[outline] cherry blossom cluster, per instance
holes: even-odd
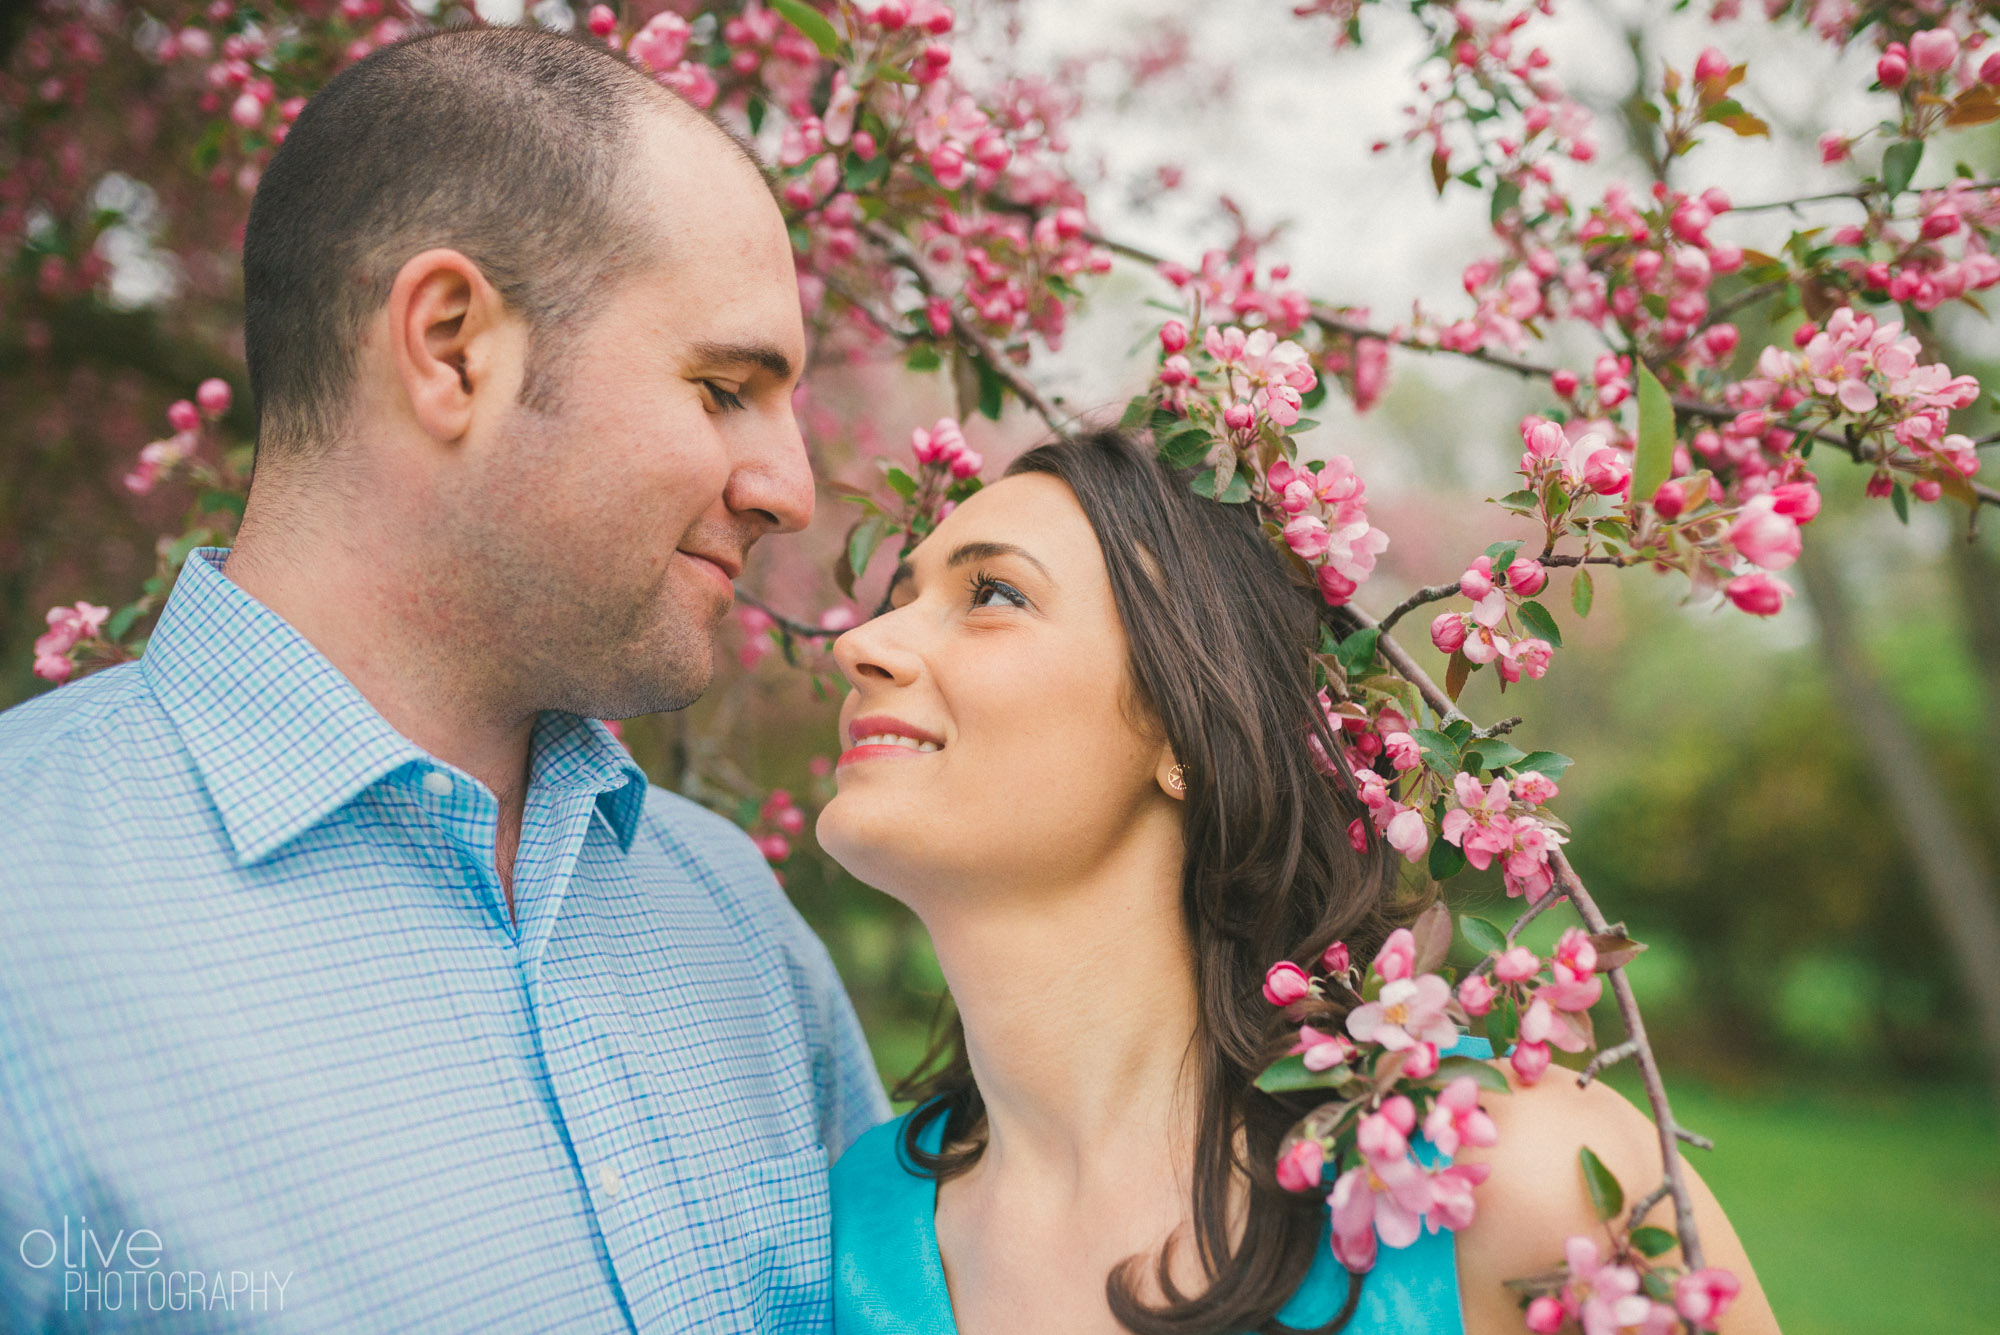
[[[99,637],[112,611],[107,607],[80,601],[72,605],[49,608],[46,618],[47,629],[33,644],[35,675],[59,685],[71,676],[76,666],[74,656],[80,648],[90,648]]]
[[[1710,1267],[1647,1285],[1654,1272],[1643,1255],[1626,1246],[1606,1257],[1595,1238],[1574,1235],[1565,1245],[1564,1263],[1557,1291],[1532,1297],[1523,1315],[1527,1330],[1536,1335],[1556,1335],[1573,1324],[1587,1335],[1673,1335],[1683,1320],[1703,1330],[1714,1331],[1741,1288],[1728,1270]],[[1673,1298],[1671,1304],[1652,1295],[1660,1288]]]
[[[147,494],[178,468],[192,459],[201,442],[202,421],[215,421],[228,412],[233,394],[227,383],[218,378],[208,378],[198,386],[194,400],[177,400],[168,406],[166,417],[173,431],[169,437],[149,443],[140,450],[135,467],[122,478],[126,488],[135,494]]]
[[[1598,975],[1597,944],[1590,935],[1575,927],[1565,931],[1549,961],[1549,974],[1542,974],[1542,961],[1525,946],[1511,945],[1490,953],[1481,970],[1472,972],[1459,983],[1455,995],[1468,1017],[1483,1018],[1497,1050],[1513,1042],[1506,1055],[1517,1078],[1524,1084],[1534,1085],[1552,1064],[1551,1046],[1579,1054],[1595,1047],[1594,1030],[1589,1011],[1602,996],[1603,980]]]
[[[1762,438],[1774,431],[1791,435],[1801,429],[1843,421],[1877,445],[1870,494],[1886,494],[1893,485],[1892,471],[1914,475],[1910,491],[1921,501],[1936,501],[1949,481],[1963,481],[1979,471],[1980,462],[1973,440],[1951,430],[1950,414],[1976,403],[1980,385],[1972,375],[1954,375],[1946,364],[1921,362],[1922,344],[1898,322],[1879,323],[1871,316],[1842,306],[1822,326],[1802,325],[1795,337],[1796,351],[1767,346],[1759,356],[1755,375],[1731,387],[1729,402],[1742,410],[1717,443],[1727,453],[1731,438]]]
[[[1352,1272],[1363,1273],[1375,1266],[1379,1245],[1406,1248],[1425,1232],[1466,1228],[1475,1217],[1474,1190],[1491,1171],[1485,1164],[1453,1164],[1459,1149],[1497,1144],[1497,1129],[1478,1101],[1481,1088],[1504,1088],[1504,1081],[1480,1061],[1440,1056],[1458,1040],[1462,1017],[1448,982],[1435,971],[1450,937],[1450,916],[1436,908],[1417,925],[1392,933],[1365,975],[1354,969],[1345,943],[1335,942],[1308,971],[1290,960],[1271,965],[1263,988],[1266,1000],[1291,1015],[1345,1014],[1343,1034],[1300,1022],[1290,1054],[1259,1079],[1268,1091],[1326,1089],[1343,1101],[1323,1105],[1301,1120],[1285,1141],[1274,1169],[1279,1186],[1291,1192],[1323,1194],[1329,1204],[1334,1255]],[[1336,1172],[1330,1193],[1325,1185],[1329,1164]]]
[[[793,854],[791,841],[804,831],[806,820],[804,812],[795,803],[789,791],[781,788],[772,791],[757,809],[754,822],[749,826],[749,832],[760,853],[772,864],[783,864]]]

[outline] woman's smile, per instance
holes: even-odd
[[[848,727],[849,747],[838,757],[837,766],[842,767],[865,760],[884,758],[905,758],[934,753],[942,749],[943,742],[930,732],[887,715],[870,715],[855,719]]]

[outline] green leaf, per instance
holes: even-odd
[[[1000,418],[1004,400],[1005,382],[996,370],[988,364],[984,358],[975,358],[973,363],[977,371],[979,392],[978,412],[997,422]]]
[[[1328,382],[1326,376],[1321,376],[1317,380],[1313,388],[1302,395],[1301,403],[1303,408],[1309,410],[1318,408],[1324,401],[1328,392]]]
[[[1459,920],[1461,930],[1468,942],[1484,954],[1500,953],[1506,949],[1504,933],[1494,924],[1482,918],[1468,914],[1461,914]]]
[[[1496,225],[1500,223],[1505,212],[1519,204],[1521,193],[1519,186],[1511,181],[1502,181],[1495,187],[1492,197],[1490,211],[1490,220]]]
[[[1475,760],[1478,768],[1489,770],[1497,770],[1513,766],[1525,758],[1527,753],[1503,739],[1490,739],[1481,741],[1466,751],[1467,769],[1472,768]]]
[[[1191,484],[1192,489],[1197,495],[1227,504],[1242,504],[1250,498],[1250,487],[1247,477],[1238,471],[1232,475],[1219,496],[1216,492],[1217,469],[1206,469],[1194,478]]]
[[[1491,567],[1496,574],[1503,571],[1513,560],[1519,549],[1523,544],[1521,540],[1513,540],[1492,543],[1483,553],[1488,557]]]
[[[824,16],[800,0],[769,0],[770,8],[776,11],[803,34],[811,40],[823,56],[834,57],[839,53],[841,44],[836,31]]]
[[[174,542],[167,553],[166,561],[169,569],[177,569],[183,564],[194,549],[206,545],[213,536],[208,529],[195,529],[185,534]]]
[[[1433,880],[1442,882],[1464,870],[1467,865],[1467,859],[1460,848],[1439,836],[1431,844],[1427,864],[1428,872]]]
[[[746,113],[752,136],[760,133],[767,109],[767,105],[762,98],[753,96],[749,98],[746,107]]]
[[[1358,630],[1341,642],[1336,652],[1336,656],[1350,677],[1362,676],[1374,661],[1381,633],[1379,626]]]
[[[1509,1085],[1504,1074],[1482,1060],[1470,1057],[1456,1056],[1441,1058],[1437,1071],[1430,1081],[1441,1086],[1461,1077],[1471,1077],[1480,1088],[1499,1093],[1509,1093]]]
[[[1135,430],[1146,422],[1151,408],[1151,400],[1149,395],[1138,395],[1129,401],[1120,420],[1120,430]]]
[[[928,372],[938,370],[942,364],[942,358],[934,345],[926,343],[915,345],[910,351],[905,361],[906,368],[914,372]]]
[[[1906,526],[1909,522],[1909,503],[1906,488],[1899,482],[1894,485],[1891,494],[1891,505],[1898,519]]]
[[[1649,1257],[1657,1257],[1673,1249],[1677,1244],[1677,1237],[1667,1229],[1654,1226],[1643,1226],[1632,1230],[1629,1236],[1632,1247],[1642,1255]]]
[[[1504,508],[1518,510],[1532,510],[1538,506],[1539,498],[1533,490],[1522,490],[1509,493],[1495,502]]]
[[[1631,496],[1636,500],[1649,500],[1670,474],[1674,455],[1675,421],[1672,403],[1664,387],[1646,365],[1642,362],[1637,365],[1639,430],[1633,468]]]
[[[885,478],[891,488],[906,501],[913,500],[917,492],[919,483],[901,468],[892,467],[886,470]]]
[[[1624,1199],[1622,1188],[1616,1178],[1591,1149],[1584,1147],[1579,1150],[1579,1158],[1587,1188],[1599,1219],[1608,1221],[1616,1217],[1623,1209]]]
[[[103,632],[106,639],[115,642],[121,639],[130,629],[141,614],[141,606],[137,603],[132,603],[118,610],[108,621]]]
[[[1443,725],[1440,731],[1458,746],[1463,747],[1472,737],[1473,727],[1469,720],[1462,717],[1450,720]]]
[[[865,160],[854,154],[849,154],[843,174],[843,185],[849,192],[860,193],[879,183],[887,176],[893,164],[890,155],[878,152],[872,159]]]
[[[1505,1054],[1514,1044],[1518,1034],[1519,1015],[1517,1003],[1511,994],[1503,992],[1496,1000],[1487,1017],[1486,1031],[1491,1047],[1496,1054]]]
[[[1442,777],[1449,780],[1459,771],[1461,750],[1459,743],[1443,733],[1429,729],[1414,729],[1411,734],[1420,747],[1427,765]]]
[[[889,531],[889,519],[884,515],[876,514],[861,519],[850,532],[845,550],[848,568],[857,581],[865,572],[870,561]]]
[[[1160,441],[1159,452],[1163,460],[1176,469],[1194,468],[1205,462],[1214,440],[1207,428],[1198,423],[1189,423]]]
[[[1579,567],[1571,589],[1571,605],[1579,617],[1587,617],[1594,603],[1594,585],[1589,570]]]
[[[1924,154],[1925,144],[1924,140],[1902,140],[1888,146],[1884,151],[1881,178],[1884,189],[1892,195],[1901,193],[1908,188]]]
[[[197,499],[198,509],[204,513],[226,512],[234,514],[240,519],[245,512],[247,497],[241,493],[211,488],[200,493]]]
[[[1574,763],[1572,758],[1552,751],[1534,751],[1512,767],[1518,772],[1535,772],[1543,774],[1553,780],[1559,780],[1564,772]]]
[[[1254,1083],[1258,1089],[1267,1093],[1278,1093],[1320,1088],[1335,1088],[1353,1073],[1345,1064],[1317,1072],[1306,1069],[1302,1054],[1294,1054],[1281,1059],[1263,1072]]]
[[[1562,647],[1561,635],[1552,616],[1544,606],[1534,599],[1522,603],[1518,610],[1521,620],[1533,634],[1548,641],[1555,647]]]

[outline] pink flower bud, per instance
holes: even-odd
[[[1440,1059],[1437,1047],[1429,1042],[1419,1042],[1406,1051],[1406,1056],[1402,1071],[1404,1077],[1417,1080],[1427,1079],[1437,1071]]]
[[[782,862],[788,858],[791,852],[789,841],[782,835],[773,833],[758,837],[754,841],[760,853],[769,861],[773,863]]]
[[[1568,398],[1574,395],[1579,387],[1580,381],[1576,373],[1566,369],[1558,369],[1552,373],[1550,379],[1552,388],[1559,397]]]
[[[1846,161],[1851,155],[1851,140],[1837,132],[1830,131],[1822,135],[1818,143],[1822,165],[1832,165]]]
[[[966,449],[957,454],[950,462],[949,469],[954,478],[965,479],[975,476],[983,467],[983,456],[974,450]]]
[[[1438,615],[1432,622],[1430,632],[1433,644],[1442,653],[1449,654],[1457,652],[1465,643],[1468,634],[1464,615],[1448,612]]]
[[[1585,463],[1584,482],[1591,490],[1603,495],[1612,495],[1625,491],[1629,485],[1631,477],[1631,462],[1622,451],[1608,446],[1592,452]]]
[[[1545,1295],[1533,1298],[1524,1313],[1525,1328],[1534,1335],[1558,1335],[1567,1319],[1564,1307],[1556,1298]]]
[[[1181,353],[1188,345],[1188,332],[1186,327],[1180,320],[1170,320],[1159,331],[1159,338],[1163,348],[1169,354]]]
[[[1724,588],[1725,595],[1739,609],[1752,615],[1773,616],[1781,610],[1784,599],[1792,595],[1793,590],[1783,581],[1760,571],[1734,578]]]
[[[1809,522],[1820,512],[1821,498],[1815,483],[1809,479],[1782,484],[1772,490],[1773,505],[1777,512],[1790,518],[1802,525]]]
[[[1877,79],[1883,88],[1893,90],[1901,87],[1908,77],[1908,65],[1903,57],[1890,53],[1879,58],[1876,67]]]
[[[1921,502],[1930,503],[1939,499],[1942,494],[1942,484],[1937,478],[1921,478],[1911,484],[1912,495]]]
[[[1750,562],[1766,570],[1780,570],[1792,564],[1801,550],[1802,540],[1797,522],[1777,509],[1777,498],[1766,492],[1747,501],[1726,534],[1727,541]]]
[[[200,419],[198,410],[193,402],[183,399],[170,404],[166,412],[168,422],[176,433],[189,432],[199,429]]]
[[[1651,503],[1655,512],[1663,520],[1672,521],[1685,511],[1687,500],[1685,490],[1677,480],[1669,479],[1658,488]]]
[[[1740,1292],[1740,1284],[1732,1273],[1719,1267],[1706,1267],[1681,1277],[1674,1287],[1675,1307],[1681,1316],[1706,1330],[1715,1330],[1727,1309]]]
[[[1546,1042],[1519,1041],[1508,1058],[1515,1073],[1523,1085],[1533,1085],[1540,1079],[1551,1063],[1551,1050]]]
[[[1255,415],[1253,409],[1247,404],[1238,403],[1232,405],[1224,411],[1223,418],[1225,425],[1233,431],[1247,431],[1255,425]]]
[[[1537,593],[1546,585],[1547,577],[1545,570],[1538,561],[1527,557],[1516,557],[1508,566],[1505,572],[1508,588],[1522,596],[1531,597]]]
[[[1368,825],[1365,817],[1357,817],[1349,823],[1347,830],[1348,841],[1355,852],[1365,854],[1368,849]]]
[[[1562,427],[1554,423],[1538,419],[1533,419],[1523,424],[1523,438],[1529,455],[1537,460],[1556,457],[1565,447],[1567,439]],[[1576,377],[1571,372],[1572,392],[1574,391]]]
[[[1346,943],[1337,940],[1329,946],[1322,956],[1322,963],[1327,970],[1336,974],[1345,972],[1350,966],[1350,953]]]
[[[221,417],[231,406],[232,396],[229,384],[218,378],[210,378],[201,382],[196,391],[196,401],[202,413],[212,420]]]
[[[588,29],[592,34],[600,38],[608,38],[617,28],[617,17],[613,10],[604,4],[595,5],[589,10],[586,21]]]
[[[2000,84],[2000,50],[1988,55],[1979,68],[1979,77],[1982,82],[1991,85]]]
[[[1910,64],[1918,73],[1929,74],[1942,72],[1950,69],[1956,61],[1959,53],[1959,38],[1950,29],[1941,27],[1914,34],[1909,41]]]
[[[1345,604],[1358,588],[1358,583],[1342,574],[1331,565],[1322,565],[1315,572],[1315,579],[1323,600],[1331,606],[1339,606]]]
[[[1496,959],[1493,976],[1503,983],[1521,982],[1533,978],[1540,970],[1540,959],[1526,947],[1517,945],[1500,954]]]
[[[1375,970],[1384,982],[1393,982],[1410,977],[1414,968],[1415,943],[1413,934],[1408,928],[1399,928],[1390,934],[1374,961]]]
[[[1491,559],[1483,554],[1464,572],[1459,583],[1459,591],[1468,599],[1477,602],[1492,592],[1494,587],[1491,577]]]
[[[1282,1189],[1293,1193],[1303,1193],[1321,1188],[1324,1162],[1324,1149],[1318,1140],[1305,1139],[1295,1143],[1278,1160],[1276,1167],[1276,1179]]]
[[[1277,1007],[1287,1006],[1306,997],[1310,990],[1310,979],[1303,969],[1292,961],[1279,961],[1268,968],[1262,991],[1266,1001]]]
[[[1702,50],[1697,57],[1694,68],[1694,77],[1697,81],[1705,83],[1726,78],[1731,68],[1728,58],[1716,48],[1709,47]]]
[[[1467,976],[1457,987],[1457,998],[1468,1015],[1477,1017],[1488,1014],[1496,998],[1496,991],[1484,974]]]

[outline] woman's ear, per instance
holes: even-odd
[[[1163,747],[1156,768],[1156,780],[1163,791],[1174,800],[1184,800],[1187,792],[1186,767],[1177,762],[1170,749]]]

